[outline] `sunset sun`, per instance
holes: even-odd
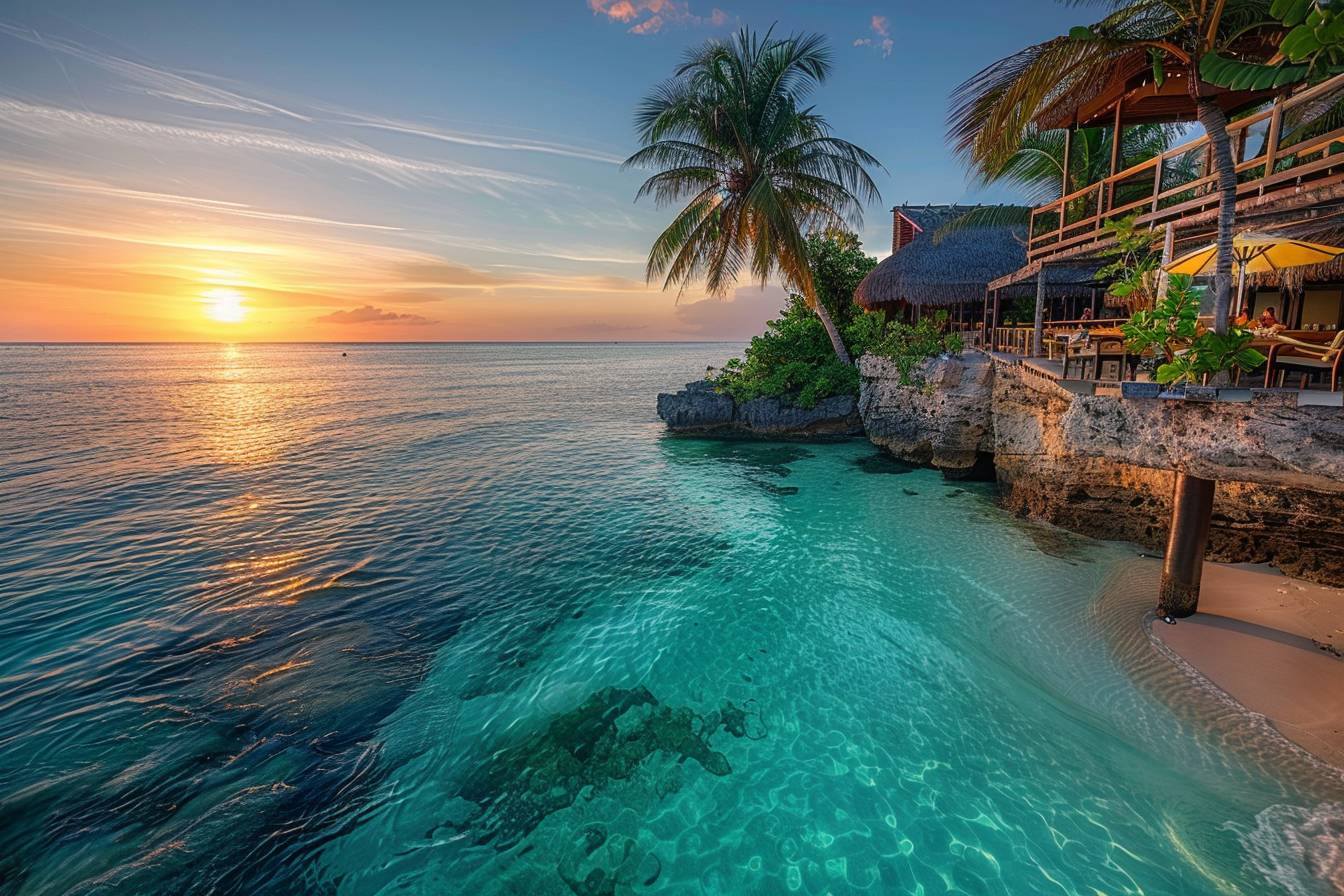
[[[203,301],[205,305],[205,313],[213,320],[223,323],[240,323],[246,315],[247,309],[243,303],[243,295],[236,290],[224,288],[217,288],[203,292]]]

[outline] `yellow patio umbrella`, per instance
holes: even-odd
[[[1245,233],[1234,236],[1233,255],[1238,274],[1237,303],[1234,307],[1239,311],[1243,299],[1246,274],[1281,270],[1289,268],[1328,262],[1344,254],[1344,248],[1331,246],[1267,234]],[[1217,263],[1217,243],[1201,248],[1170,262],[1163,268],[1166,272],[1196,276],[1213,274]]]

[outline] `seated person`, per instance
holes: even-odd
[[[1093,314],[1092,310],[1089,306],[1082,311],[1081,320],[1085,321],[1089,321],[1093,319]]]
[[[1243,304],[1240,311],[1234,321],[1234,325],[1238,327],[1246,327],[1250,322],[1251,310],[1249,305]]]
[[[1275,315],[1275,310],[1273,306],[1269,306],[1264,309],[1260,316],[1258,323],[1259,328],[1267,330],[1283,328],[1283,324],[1279,322]]]

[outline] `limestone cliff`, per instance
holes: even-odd
[[[918,372],[919,385],[902,385],[897,367],[886,359],[866,355],[859,361],[862,380],[859,408],[869,440],[907,461],[935,466],[950,478],[960,478],[984,472],[995,447],[991,395],[994,371],[988,356],[968,352],[957,358],[939,358],[926,363]]]
[[[860,406],[870,438],[903,459],[934,465],[954,477],[966,474],[975,458],[991,455],[1005,505],[1016,512],[1100,538],[1130,540],[1158,550],[1165,544],[1174,469],[1219,480],[1208,557],[1216,560],[1272,563],[1289,574],[1332,584],[1344,584],[1344,409],[1298,406],[1293,392],[1253,390],[1240,402],[1203,402],[1075,394],[1024,366],[994,361],[979,353],[966,353],[961,359],[930,361],[922,370],[923,386],[903,386],[887,362],[864,358]]]

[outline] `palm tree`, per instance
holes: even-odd
[[[830,74],[831,56],[821,35],[803,34],[777,38],[743,29],[731,41],[712,40],[690,53],[671,79],[659,85],[641,104],[635,116],[641,147],[624,166],[658,169],[641,187],[636,197],[652,196],[659,206],[685,204],[651,246],[646,271],[647,279],[664,278],[664,289],[703,280],[711,294],[724,295],[745,267],[763,285],[774,271],[816,311],[840,360],[851,363],[840,335],[817,294],[807,262],[805,232],[847,224],[861,227],[863,203],[880,198],[866,166],[880,166],[869,153],[832,135],[826,120],[800,102]]]
[[[1198,117],[1210,140],[1219,193],[1218,254],[1214,285],[1215,330],[1226,331],[1231,292],[1232,244],[1236,195],[1236,170],[1227,130],[1227,117],[1200,74],[1200,59],[1210,53],[1233,53],[1236,44],[1258,30],[1276,25],[1270,14],[1270,0],[1100,0],[1111,11],[1099,23],[1024,49],[987,67],[956,89],[950,121],[950,135],[959,150],[984,172],[997,169],[1011,156],[1040,114],[1074,107],[1090,98],[1108,82],[1118,62],[1137,51],[1151,54],[1154,78],[1159,81],[1177,67],[1184,73]]]

